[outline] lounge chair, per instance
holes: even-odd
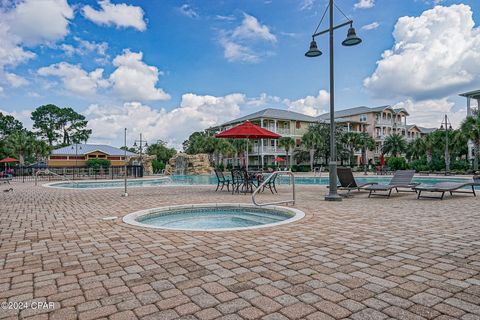
[[[411,183],[416,170],[398,170],[392,178],[389,184],[377,184],[366,187],[365,189],[369,191],[369,198],[372,196],[379,196],[390,197],[392,190],[394,189],[399,192],[398,188],[406,188],[411,189],[420,184],[418,183]],[[377,193],[377,191],[383,191],[388,192],[387,194],[381,193]]]
[[[475,189],[475,185],[480,185],[473,182],[441,182],[431,185],[425,185],[421,184],[412,188],[419,193],[418,194],[417,199],[424,198],[438,199],[443,200],[445,193],[449,192],[451,196],[454,193],[460,193],[473,194],[473,196],[476,196]],[[438,196],[428,196],[422,195],[422,192],[430,192],[441,193],[441,195],[437,197]],[[465,191],[464,187],[471,187],[471,191],[467,189]]]
[[[229,180],[231,179],[226,178],[221,170],[215,169],[214,169],[217,179],[217,186],[215,191],[218,191],[219,187],[221,186],[220,190],[224,190],[223,189],[226,184],[227,188],[227,191],[229,191],[231,181]]]
[[[357,183],[353,175],[352,169],[350,168],[342,167],[338,167],[337,170],[337,174],[340,185],[338,188],[340,190],[347,190],[347,195],[349,195],[352,190],[355,190],[360,191],[361,189],[365,189],[368,186],[378,184],[377,182]]]
[[[5,183],[10,184],[10,182],[12,179],[12,177],[2,177],[4,178],[0,178],[0,183]]]

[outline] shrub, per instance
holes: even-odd
[[[464,160],[455,160],[454,162],[453,160],[450,167],[452,171],[453,170],[457,171],[464,172],[468,171],[470,169],[470,165],[468,161]]]
[[[293,165],[291,169],[293,173],[294,172],[309,172],[310,170],[310,165]]]
[[[407,168],[407,163],[404,157],[392,157],[388,159],[387,163],[388,167],[394,170],[403,170]]]
[[[88,168],[107,168],[111,166],[111,161],[106,159],[90,159],[86,161],[85,164]]]
[[[153,160],[152,161],[152,165],[154,173],[160,173],[164,168],[165,170],[165,163],[156,159],[155,159]]]

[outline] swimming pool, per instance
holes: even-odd
[[[132,180],[128,180],[127,185],[131,187],[179,186],[217,185],[217,177],[208,175],[198,175],[196,176],[174,176]],[[119,188],[124,188],[124,180],[103,180],[101,181],[83,181],[61,182],[48,183],[43,186],[72,189],[96,189]],[[425,184],[432,184],[440,182],[468,182],[472,180],[468,178],[460,178],[440,177],[415,177],[412,181]],[[296,176],[295,183],[301,185],[328,185],[328,176],[322,177],[314,177]],[[368,182],[389,183],[391,177],[385,176],[359,176],[355,178],[359,183]],[[285,176],[280,176],[276,179],[278,184],[288,184],[290,178]],[[480,185],[475,188],[480,190]]]
[[[198,231],[227,231],[253,229],[275,226],[293,222],[302,218],[306,215],[298,209],[275,206],[264,207],[260,208],[256,206],[248,204],[223,204],[210,204],[188,205],[175,206],[149,209],[136,212],[127,215],[122,219],[126,223],[140,227],[169,230]]]

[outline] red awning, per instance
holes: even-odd
[[[215,135],[215,137],[220,138],[245,139],[277,139],[281,137],[281,135],[275,133],[260,127],[251,123],[251,122],[247,121],[242,124],[227,130]]]
[[[0,159],[0,163],[9,163],[20,162],[17,159],[9,157],[8,157],[6,158],[5,158],[1,160]]]
[[[283,162],[286,160],[283,158],[278,156],[273,160],[276,162]]]

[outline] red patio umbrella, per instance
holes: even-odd
[[[4,163],[5,165],[5,171],[7,167],[7,163],[11,163],[20,162],[17,159],[9,157],[7,157],[5,158],[1,160],[0,159],[0,163]]]
[[[382,168],[385,164],[385,157],[383,153],[382,153],[380,157],[380,165]]]
[[[281,137],[281,135],[275,133],[260,127],[248,121],[244,122],[244,123],[230,129],[224,131],[215,135],[215,137],[219,138],[240,139],[277,139]],[[247,157],[246,155],[247,161],[246,166],[248,171],[248,146],[247,149]]]
[[[284,162],[285,160],[285,159],[279,156],[278,156],[273,160],[276,162]]]

